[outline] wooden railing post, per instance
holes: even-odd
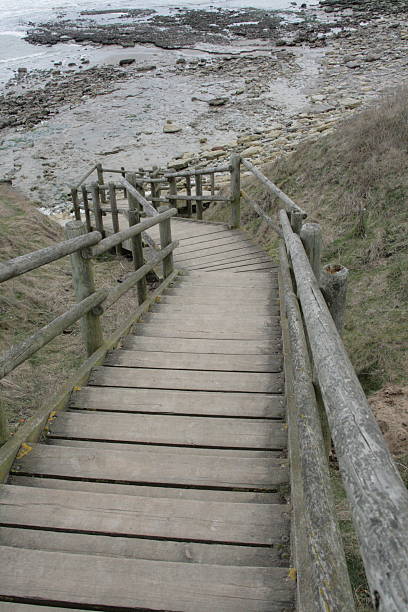
[[[197,196],[201,198],[203,193],[202,188],[202,175],[196,175],[195,178],[195,191]],[[197,220],[202,220],[203,216],[203,203],[201,199],[197,200],[196,201],[196,216]]]
[[[9,430],[7,416],[6,414],[4,405],[1,398],[0,399],[0,447],[8,441],[9,437]]]
[[[231,156],[230,165],[231,183],[231,220],[230,224],[232,229],[236,229],[240,227],[240,170],[241,158],[239,154],[235,154]]]
[[[117,206],[116,194],[115,183],[111,182],[110,181],[109,185],[109,199],[111,211],[112,219],[112,225],[114,233],[118,233],[120,230],[118,213]],[[119,255],[122,253],[121,245],[116,245],[115,250],[116,254]]]
[[[341,335],[343,330],[346,304],[346,299],[348,276],[349,272],[348,269],[340,265],[328,264],[322,268],[320,279],[320,288],[324,297],[339,334]]]
[[[74,288],[77,301],[78,303],[95,292],[95,285],[92,264],[90,260],[83,257],[81,249],[70,255]],[[90,356],[103,345],[103,335],[100,317],[97,313],[97,309],[93,309],[81,318],[81,329],[84,342],[86,347],[87,355]],[[78,237],[87,233],[85,224],[80,221],[71,221],[65,225],[65,237],[68,239]]]
[[[300,234],[302,228],[303,220],[304,217],[302,213],[298,211],[292,211],[290,214],[290,222],[292,229],[296,234]]]
[[[101,207],[101,196],[98,183],[94,182],[91,186],[92,201],[93,205],[93,210],[95,221],[95,229],[101,233],[104,237],[103,217]]]
[[[169,187],[169,195],[172,196],[176,196],[177,194],[177,187],[176,178],[172,177],[168,179]],[[178,208],[177,207],[177,199],[169,199],[170,207]]]
[[[317,281],[319,282],[321,266],[321,253],[322,235],[320,225],[316,223],[304,223],[300,232],[300,237]]]
[[[121,170],[121,174],[123,178],[126,178],[126,174],[125,169],[122,165]],[[127,196],[127,191],[125,187],[123,189],[123,197],[126,198]]]
[[[159,226],[160,236],[160,244],[162,250],[172,242],[171,229],[171,219],[169,218],[160,222]],[[173,257],[172,251],[163,261],[163,276],[165,280],[173,272],[174,268]],[[159,207],[158,212],[162,213],[170,208],[167,204]]]
[[[134,269],[136,270],[144,265],[142,234],[131,237],[132,253]],[[129,216],[128,221],[130,227],[140,222],[140,205],[134,196],[128,191],[127,194],[128,198]],[[138,298],[139,304],[143,303],[146,299],[147,294],[146,281],[144,276],[137,284]],[[137,178],[135,173],[126,173],[126,179],[133,187],[137,188]]]
[[[99,185],[104,185],[104,184],[103,168],[101,163],[96,164],[97,176],[98,177],[97,181]],[[106,203],[106,196],[104,190],[101,190],[101,201],[102,203]]]
[[[186,183],[186,195],[191,198],[191,177],[187,175],[185,179]],[[187,217],[190,218],[192,217],[192,200],[187,200]]]
[[[92,227],[90,215],[88,196],[88,192],[86,186],[82,185],[81,189],[82,193],[82,197],[84,209],[86,226],[88,232],[92,232]]]
[[[71,194],[73,205],[75,219],[80,221],[81,219],[81,214],[78,197],[78,190],[76,187],[72,187],[71,190]]]

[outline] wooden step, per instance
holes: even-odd
[[[137,443],[211,447],[219,447],[249,449],[280,449],[286,447],[287,432],[283,422],[259,419],[240,419],[169,415],[125,414],[120,415],[103,412],[94,413],[77,411],[59,415],[49,426],[49,436],[53,437],[89,440],[99,440]]]
[[[215,329],[209,322],[205,328],[204,325],[200,326],[193,321],[176,323],[169,325],[157,321],[150,323],[140,323],[135,326],[136,335],[142,335],[158,337],[177,338],[192,338],[214,340],[254,340],[260,342],[270,340],[272,343],[281,338],[281,333],[280,328],[276,327],[265,331],[258,329],[253,330],[227,329]]]
[[[267,393],[282,393],[284,388],[283,373],[231,372],[216,372],[176,370],[145,368],[139,368],[136,372],[128,368],[118,367],[100,366],[91,371],[89,381],[90,385],[118,387],[129,387],[186,390],[191,391],[213,391]]]
[[[56,604],[74,604],[90,606],[111,606],[118,610],[156,610],[200,612],[211,612],[218,610],[225,612],[279,612],[293,604],[294,582],[288,578],[287,568],[232,567],[218,565],[192,564],[120,558],[15,548],[2,546],[0,550],[0,597],[10,596],[41,603],[45,599]]]
[[[100,493],[111,493],[121,495],[128,495],[155,498],[181,499],[204,501],[223,501],[231,503],[284,504],[283,496],[277,492],[253,491],[243,491],[185,488],[135,485],[98,482],[94,482],[83,480],[71,480],[30,476],[21,476],[13,473],[9,479],[9,484],[21,486],[60,489],[72,491],[84,491]],[[286,462],[281,460],[273,463],[277,464]],[[0,538],[0,543],[5,544]]]
[[[187,352],[191,354],[194,361],[194,354],[205,353],[211,353],[215,355],[268,355],[281,354],[282,349],[281,340],[278,336],[275,338],[251,340],[231,340],[217,339],[173,337],[161,337],[157,334],[152,336],[144,335],[136,335],[128,336],[123,342],[123,347],[132,350],[141,350],[148,351],[150,350],[173,353],[180,353]],[[148,325],[139,325],[139,329],[145,329]]]
[[[286,467],[277,467],[274,458],[242,458],[218,456],[178,453],[170,449],[167,453],[156,453],[150,446],[148,451],[143,447],[133,453],[127,452],[65,447],[37,444],[29,454],[15,462],[13,471],[23,475],[31,475],[47,477],[96,480],[114,483],[183,486],[230,489],[240,489],[251,490],[258,489],[275,490],[278,485],[287,482],[288,472]]]
[[[256,317],[277,317],[280,313],[278,300],[274,305],[260,302],[253,303],[249,305],[239,304],[232,304],[226,301],[220,301],[201,305],[201,302],[197,301],[203,314],[210,315],[222,314],[233,319],[255,316]],[[191,305],[195,302],[186,303],[177,296],[163,296],[160,301],[152,305],[149,312],[155,312],[178,313],[184,320],[192,316],[192,310]]]
[[[254,355],[250,356],[240,355],[219,355],[196,353],[193,358],[190,353],[166,353],[153,351],[116,350],[108,355],[105,360],[104,365],[137,368],[175,369],[192,370],[250,372],[282,372],[282,358],[270,355]]]
[[[33,549],[115,557],[186,563],[227,565],[232,566],[274,567],[284,567],[289,565],[289,552],[284,541],[278,544],[264,547],[257,546],[209,543],[200,543],[188,541],[179,541],[160,539],[149,539],[117,536],[94,535],[70,532],[68,537],[67,532],[61,532],[37,529],[6,527],[0,527],[0,542],[2,546]],[[46,612],[52,612],[53,608],[46,608]],[[0,612],[4,609],[0,606]]]
[[[270,317],[251,315],[243,316],[238,313],[234,316],[227,317],[223,312],[215,313],[206,313],[198,312],[185,319],[180,318],[178,315],[164,309],[157,312],[150,312],[144,315],[142,319],[142,323],[165,323],[167,320],[170,327],[173,321],[191,330],[194,326],[199,328],[230,331],[235,332],[239,328],[244,334],[261,333],[267,333],[272,329],[280,329],[280,316],[268,316]]]
[[[176,540],[261,545],[272,545],[282,541],[282,536],[288,535],[290,507],[282,504],[252,504],[142,497],[36,488],[12,485],[0,485],[0,513],[2,526],[26,527],[65,531],[134,537],[163,538]]]
[[[169,414],[191,414],[207,416],[261,418],[282,418],[285,412],[284,399],[282,395],[276,395],[241,393],[195,392],[172,390],[102,387],[83,387],[78,391],[74,391],[71,397],[70,407],[75,408],[103,411],[133,412]]]

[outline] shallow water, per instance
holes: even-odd
[[[301,0],[296,5],[290,0],[187,0],[178,3],[173,0],[158,0],[148,4],[143,0],[119,0],[115,2],[108,0],[36,0],[34,7],[32,0],[0,0],[0,86],[4,85],[15,73],[18,67],[25,67],[29,69],[47,69],[52,67],[54,61],[61,61],[65,62],[78,60],[85,50],[81,45],[63,44],[46,47],[28,44],[23,39],[29,25],[56,19],[75,19],[82,10],[99,10],[120,8],[135,9],[153,9],[162,14],[168,14],[181,8],[214,10],[220,8],[225,10],[252,7],[273,10],[296,9],[305,1],[307,5],[315,5],[318,0]],[[111,14],[91,16],[97,21],[107,23],[111,21],[117,21],[120,12]]]

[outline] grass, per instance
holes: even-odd
[[[362,385],[367,393],[374,392],[388,383],[406,384],[408,380],[408,366],[406,348],[408,341],[408,285],[406,277],[408,266],[408,166],[406,162],[408,137],[408,112],[407,91],[403,90],[383,99],[377,108],[366,111],[341,124],[336,131],[312,144],[303,144],[293,154],[263,168],[264,173],[309,213],[308,220],[320,223],[324,240],[323,263],[341,263],[349,268],[350,274],[344,341]],[[273,256],[276,252],[277,237],[244,201],[242,208],[242,225],[256,241],[262,243]],[[244,177],[242,184],[244,191],[261,205],[270,216],[276,215],[278,203],[254,177]],[[207,210],[207,219],[225,220],[229,217],[226,205],[217,204]]]
[[[75,301],[70,268],[69,256],[58,261],[6,282],[0,286],[0,354],[5,351],[66,311]],[[31,357],[0,382],[0,389],[2,397],[2,407],[6,412],[12,430],[35,412],[68,378],[86,357],[78,322]],[[0,260],[4,261],[25,253],[54,244],[64,239],[63,231],[57,224],[40,213],[17,192],[0,185]],[[113,286],[127,273],[131,271],[131,262],[123,258],[104,256],[94,263],[96,288]],[[102,321],[105,337],[109,336],[130,313],[137,302],[136,290],[132,290],[103,315]]]

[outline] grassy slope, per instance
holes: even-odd
[[[23,339],[67,310],[75,302],[68,256],[58,261],[0,285],[0,354],[14,343]],[[80,335],[79,324],[76,324],[37,353],[0,382],[0,393],[12,427],[23,421],[62,385],[83,360],[85,356]],[[62,229],[54,222],[40,213],[15,190],[0,184],[0,261],[5,261],[12,258],[53,244],[64,239]],[[131,269],[130,263],[122,258],[118,259],[108,256],[97,262],[94,267],[97,288],[114,285],[118,279]],[[109,335],[128,314],[137,301],[135,293],[131,291],[103,316],[104,332]]]
[[[323,263],[341,263],[350,269],[350,282],[344,340],[363,387],[369,393],[390,382],[403,383],[408,382],[408,367],[406,349],[408,342],[407,318],[408,286],[406,274],[408,267],[408,106],[405,93],[401,92],[394,97],[387,99],[377,108],[361,114],[339,128],[336,132],[312,144],[303,145],[292,155],[262,169],[272,180],[309,213],[309,220],[321,223],[324,242]],[[243,227],[273,253],[276,246],[276,237],[248,206],[243,205]],[[253,178],[243,179],[243,189],[273,215],[276,210],[276,203]],[[216,206],[208,211],[207,218],[220,220],[227,215],[225,207]]]
[[[395,96],[383,100],[376,109],[365,112],[340,126],[335,133],[322,138],[313,144],[303,145],[290,156],[263,168],[264,173],[309,213],[309,220],[321,223],[324,240],[323,263],[341,263],[350,269],[347,315],[344,334],[345,343],[362,385],[368,394],[390,383],[408,384],[407,354],[408,339],[407,320],[408,292],[407,272],[408,268],[408,105],[406,92],[398,92]],[[347,502],[339,473],[334,462],[331,472],[335,498],[354,594],[359,612],[372,611],[367,585]],[[242,210],[242,226],[272,254],[276,254],[277,238],[244,202]],[[243,178],[242,188],[272,216],[276,215],[277,203],[253,177]],[[229,214],[227,205],[214,205],[207,213],[207,219],[228,220]],[[397,464],[407,485],[408,456],[398,458]]]

